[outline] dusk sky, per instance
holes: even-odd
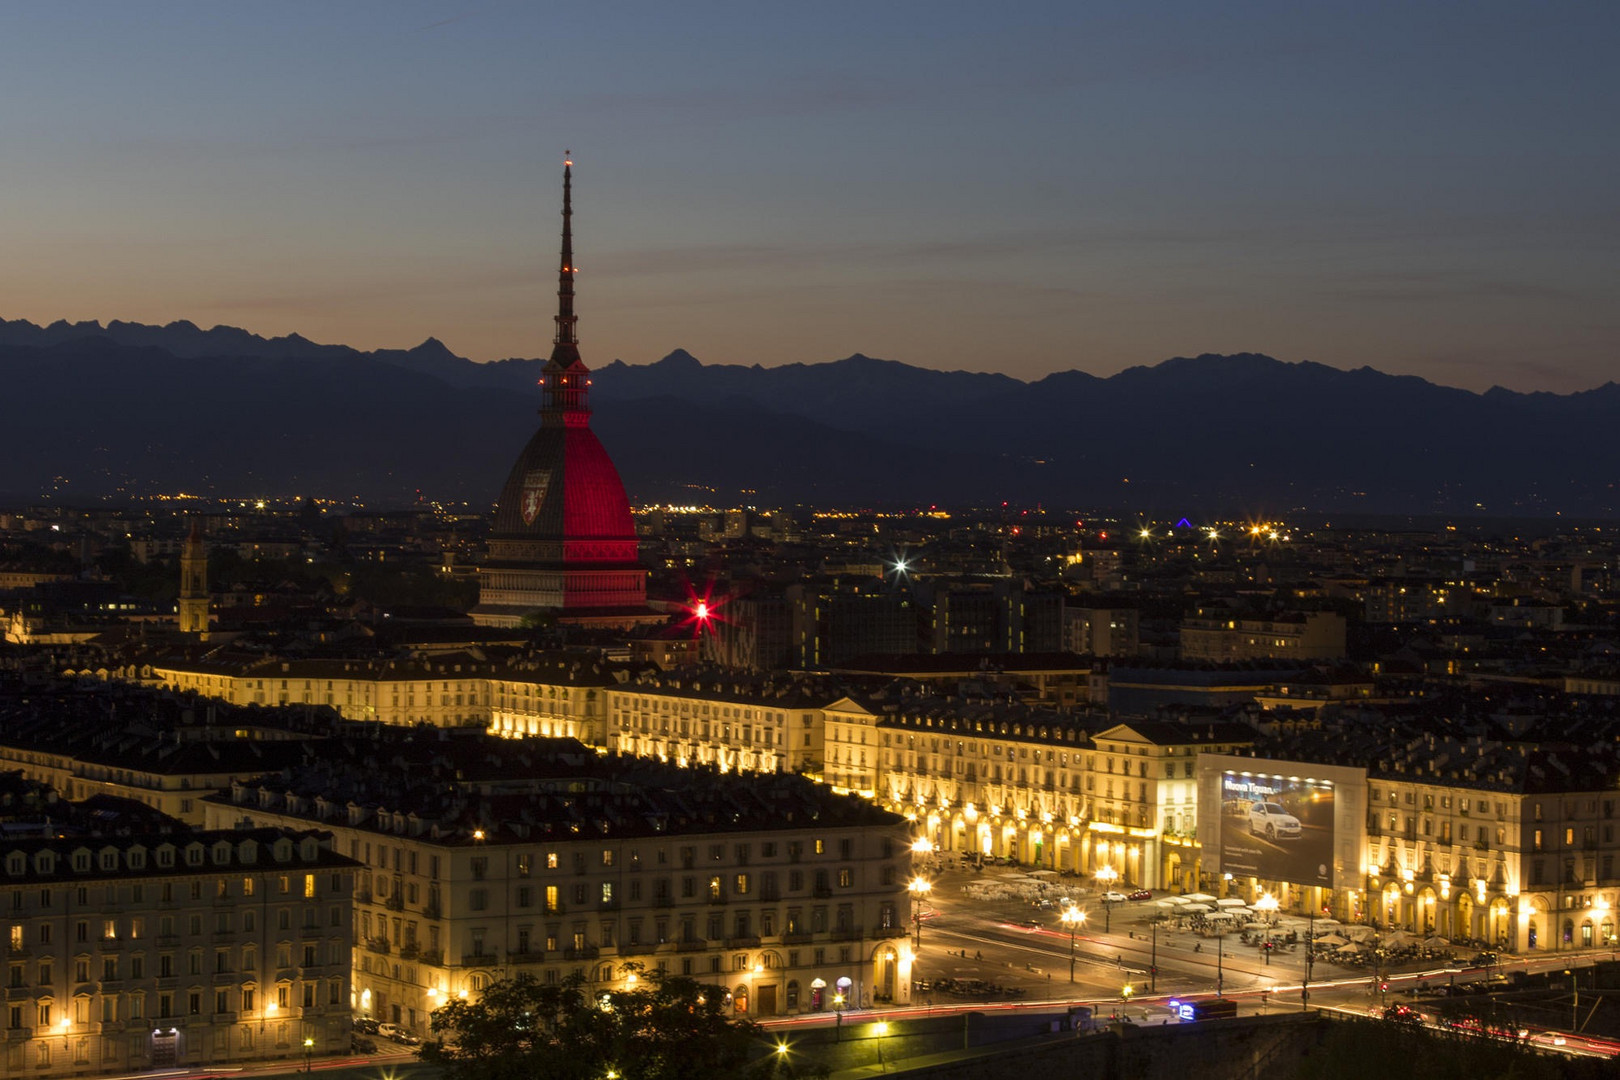
[[[366,348],[413,346],[431,335],[474,360],[546,355],[551,335],[563,149],[574,150],[581,348],[588,364],[647,363],[680,346],[709,363],[821,362],[858,352],[924,367],[1004,372],[1026,380],[1073,367],[1100,375],[1178,355],[1242,351],[1413,375],[1469,389],[1583,390],[1612,378],[1620,339],[1620,88],[1615,61],[1619,3],[930,3],[293,3],[7,3],[0,10],[0,318],[216,322]]]

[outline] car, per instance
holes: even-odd
[[[1405,1004],[1395,1004],[1387,1007],[1383,1010],[1383,1019],[1403,1024],[1421,1025],[1425,1023],[1426,1017],[1420,1011]]]
[[[1132,901],[1139,901],[1152,899],[1153,894],[1149,889],[1138,889],[1128,894],[1128,899]]]
[[[1103,894],[1102,899],[1103,903],[1120,903],[1128,900],[1127,894],[1116,891],[1109,890]]]
[[[1249,809],[1249,826],[1251,834],[1263,834],[1266,838],[1275,840],[1280,837],[1298,837],[1301,833],[1301,825],[1298,819],[1289,813],[1277,802],[1256,802]]]
[[[385,1038],[396,1041],[404,1041],[403,1037],[405,1033],[398,1025],[390,1022],[384,1022],[379,1024],[377,1034]]]
[[[351,1053],[358,1054],[371,1054],[377,1052],[377,1043],[365,1034],[351,1034]]]
[[[370,1035],[378,1034],[380,1025],[375,1019],[368,1017],[355,1017],[353,1020],[353,1026],[354,1030]]]

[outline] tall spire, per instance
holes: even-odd
[[[576,317],[573,310],[574,292],[574,274],[571,227],[571,158],[565,150],[564,195],[562,214],[563,221],[556,324],[553,359],[559,359],[558,352],[571,349],[577,357],[577,344]]]
[[[541,414],[546,425],[583,426],[588,424],[590,413],[588,401],[589,372],[579,356],[574,303],[574,271],[571,222],[571,159],[565,151],[563,222],[558,292],[558,309],[553,350],[541,381],[543,392]]]

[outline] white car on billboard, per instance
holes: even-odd
[[[1255,802],[1249,809],[1249,825],[1251,834],[1262,834],[1269,839],[1276,839],[1280,837],[1298,837],[1301,833],[1301,826],[1299,820],[1287,812],[1278,802]]]

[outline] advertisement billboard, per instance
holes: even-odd
[[[1228,771],[1221,774],[1221,865],[1224,872],[1238,876],[1310,886],[1332,886],[1335,799],[1333,784],[1324,781]]]

